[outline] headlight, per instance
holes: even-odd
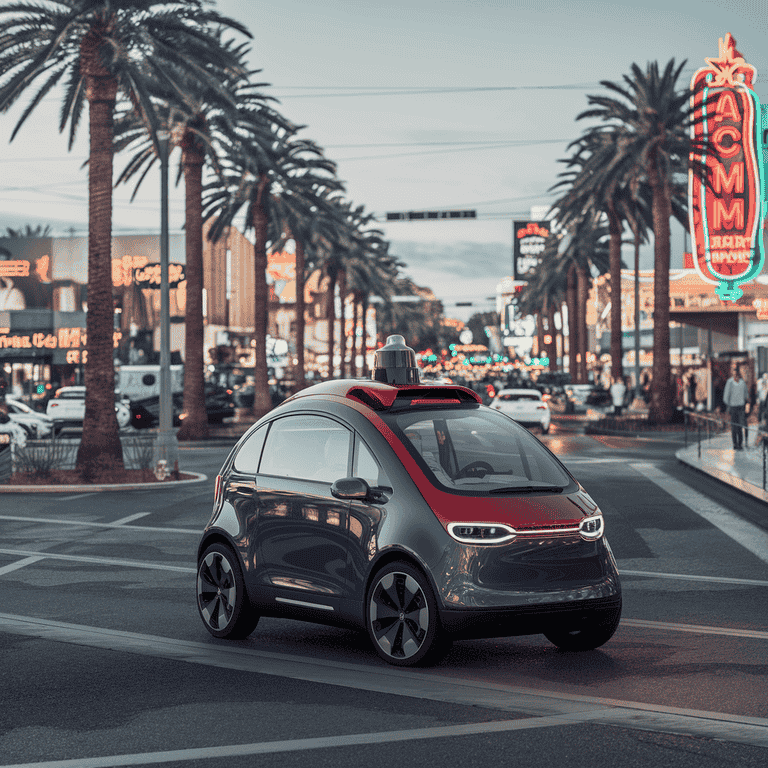
[[[579,523],[579,532],[582,538],[589,540],[594,540],[598,539],[603,535],[604,529],[604,521],[602,515],[596,515],[585,518]]]
[[[510,541],[517,536],[515,529],[503,524],[479,523],[450,523],[447,527],[449,534],[459,542],[467,544],[497,544]]]

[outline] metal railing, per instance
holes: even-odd
[[[703,413],[691,411],[685,411],[685,446],[688,447],[690,441],[696,440],[697,446],[697,457],[701,461],[702,443],[713,439],[718,436],[731,434],[732,422],[727,416],[714,413]],[[744,448],[748,450],[750,446],[759,450],[762,467],[762,489],[766,491],[768,484],[768,427],[765,422],[759,422],[745,423],[742,427],[744,431]]]

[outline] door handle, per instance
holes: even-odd
[[[229,484],[229,488],[234,492],[249,495],[249,492],[254,492],[256,489],[256,481],[231,481]]]

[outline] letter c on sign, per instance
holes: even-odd
[[[713,133],[712,140],[720,157],[725,158],[733,157],[740,152],[741,133],[737,127],[733,126],[721,126]],[[730,135],[734,143],[729,147],[723,147],[721,142],[725,135]]]

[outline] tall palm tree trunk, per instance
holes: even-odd
[[[578,367],[579,383],[585,383],[588,381],[588,372],[587,355],[588,345],[586,316],[589,291],[589,278],[586,271],[583,267],[577,267],[577,294],[578,316],[578,331],[577,335],[578,341],[579,363]]]
[[[347,377],[347,351],[346,318],[347,277],[346,270],[342,268],[339,272],[338,280],[341,312],[340,317],[340,336],[339,341],[340,363],[340,376],[342,379]]]
[[[555,301],[549,301],[547,310],[549,333],[551,340],[547,348],[547,355],[549,359],[549,369],[552,373],[558,370],[557,353],[557,331],[555,323],[555,317],[557,306]]]
[[[577,296],[577,281],[575,264],[571,264],[567,273],[566,306],[567,304],[568,317],[567,338],[568,344],[569,366],[569,372],[572,383],[578,383],[577,348],[578,350],[577,336],[578,319]]]
[[[294,237],[296,261],[296,336],[296,366],[294,375],[296,391],[305,388],[305,348],[304,344],[305,328],[305,253],[303,241]]]
[[[209,434],[209,429],[205,399],[202,293],[203,287],[202,183],[202,169],[204,161],[203,147],[197,142],[193,131],[188,131],[182,142],[183,162],[185,182],[186,299],[185,318],[185,343],[183,407],[185,415],[177,435],[177,440],[205,440]]]
[[[358,374],[357,369],[357,332],[359,320],[359,297],[357,293],[354,293],[352,306],[353,312],[352,324],[351,345],[350,370],[350,378],[356,378]]]
[[[335,324],[336,320],[335,303],[335,296],[337,280],[337,271],[332,267],[328,272],[329,282],[327,293],[327,304],[328,332],[328,379],[335,379]]]
[[[611,376],[623,380],[623,355],[621,314],[621,243],[622,231],[621,220],[612,204],[610,202],[607,208],[609,227],[609,261],[611,300],[610,329]]]
[[[361,375],[368,378],[369,372],[367,358],[367,354],[368,344],[366,322],[369,307],[368,296],[366,293],[362,300],[361,308],[362,320],[361,348],[362,366]]]
[[[261,174],[256,201],[253,207],[253,223],[255,235],[254,254],[254,336],[255,343],[254,393],[253,416],[257,419],[267,413],[272,407],[269,389],[266,344],[268,325],[268,286],[266,277],[267,261],[266,245],[268,230],[268,216],[265,208],[269,191],[269,182],[266,174]]]
[[[86,77],[86,93],[89,103],[90,148],[89,167],[88,311],[86,316],[87,356],[84,360],[86,395],[82,437],[77,453],[76,466],[86,480],[94,479],[104,470],[124,467],[114,401],[115,382],[113,333],[114,321],[111,250],[112,198],[114,110],[118,83],[102,66],[95,42],[87,36],[83,42],[83,67]]]
[[[650,164],[649,182],[652,190],[652,208],[654,235],[654,300],[653,323],[653,370],[651,388],[651,401],[649,407],[649,420],[653,423],[670,423],[674,407],[670,357],[669,304],[670,230],[671,202],[669,184],[659,171],[657,158],[653,158]]]

